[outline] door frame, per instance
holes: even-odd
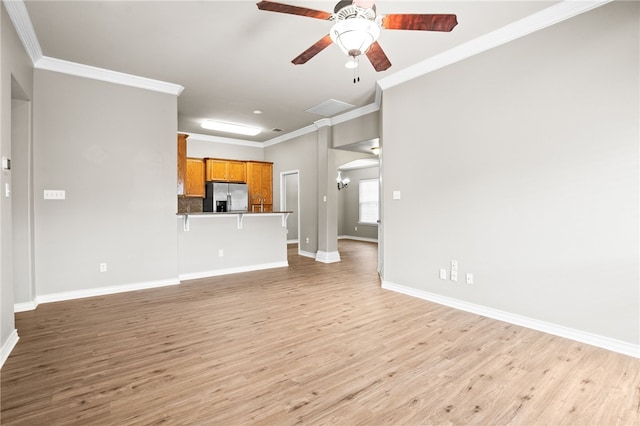
[[[292,170],[280,172],[280,210],[285,212],[287,203],[286,202],[286,176],[296,175],[298,183],[297,190],[297,204],[296,208],[297,218],[297,226],[298,236],[297,240],[298,246],[298,251],[300,251],[300,237],[301,229],[300,225],[301,221],[300,202],[300,169]],[[289,242],[288,238],[286,242]]]

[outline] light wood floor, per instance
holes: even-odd
[[[376,244],[341,240],[339,248],[343,262],[328,265],[298,256],[295,247],[289,250],[290,267],[186,282],[179,286],[41,305],[35,311],[16,314],[20,340],[1,371],[2,425],[145,425],[149,424],[194,425],[331,425],[463,425],[640,425],[640,360],[441,306],[381,289],[376,270]]]

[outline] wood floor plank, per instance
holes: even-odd
[[[340,241],[341,263],[325,264],[297,255],[297,246],[289,249],[289,267],[189,281],[177,286],[40,305],[36,310],[15,315],[20,340],[1,371],[1,424],[6,425],[298,425],[394,425],[636,425],[640,424],[640,361],[629,357],[381,289],[376,269],[377,247],[374,243]]]

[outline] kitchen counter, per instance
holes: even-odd
[[[180,212],[176,214],[179,216],[206,216],[229,215],[260,215],[283,214],[289,214],[293,211],[284,211],[262,212],[240,211],[230,211],[228,212]]]
[[[278,211],[276,212],[199,212],[177,214],[179,258],[179,275],[181,280],[201,278],[227,274],[288,266],[287,257],[287,231],[286,222],[291,211]]]
[[[235,217],[237,220],[237,229],[243,229],[243,221],[245,216],[282,216],[282,226],[286,228],[286,221],[291,211],[260,212],[237,211],[237,212],[229,211],[231,212],[196,212],[178,213],[177,216],[184,216],[183,225],[183,229],[186,233],[190,228],[190,218],[191,216],[199,218],[206,217]]]

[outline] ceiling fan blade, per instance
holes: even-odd
[[[297,65],[306,63],[308,61],[328,46],[333,43],[331,38],[328,34],[321,39],[306,50],[298,56],[292,60],[292,63]]]
[[[261,1],[257,3],[258,9],[268,11],[290,14],[303,16],[325,20],[329,19],[332,15],[328,12],[311,9],[307,8],[268,1]]]
[[[382,27],[386,29],[414,30],[429,31],[438,31],[449,32],[458,24],[456,15],[452,14],[390,14],[383,17],[382,22]]]
[[[367,57],[377,72],[383,71],[387,69],[391,66],[391,63],[383,50],[376,40],[369,48],[366,53]]]

